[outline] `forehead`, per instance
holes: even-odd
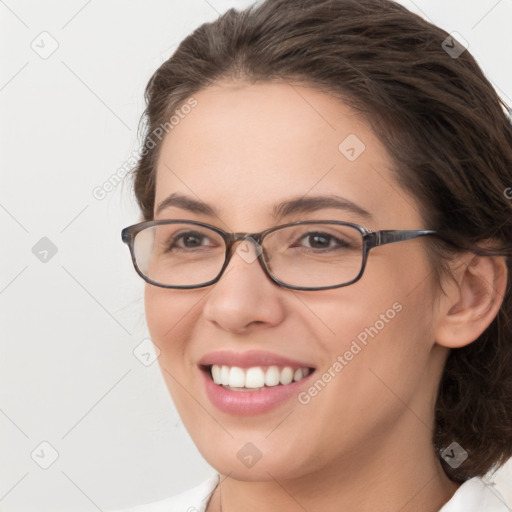
[[[393,220],[390,213],[407,207],[411,200],[398,185],[391,170],[392,164],[385,149],[359,114],[330,95],[303,85],[281,82],[254,84],[231,83],[227,82],[205,89],[194,95],[197,105],[176,124],[164,139],[158,161],[155,206],[173,192],[179,192],[213,204],[224,214],[247,217],[256,214],[267,215],[276,203],[293,196],[337,194],[380,216],[384,222]]]

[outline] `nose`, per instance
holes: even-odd
[[[257,257],[261,251],[261,247],[251,239],[239,240],[232,248],[232,256],[220,279],[212,287],[205,300],[203,314],[207,320],[215,324],[222,329],[235,333],[243,333],[251,329],[268,327],[277,325],[283,321],[284,315],[283,293],[285,289],[275,284],[265,273],[260,265]]]

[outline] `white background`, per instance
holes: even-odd
[[[145,367],[132,352],[148,336],[143,311],[143,281],[134,273],[126,246],[121,242],[120,229],[140,219],[128,181],[98,201],[91,192],[110,178],[139,147],[137,128],[144,107],[143,90],[151,75],[186,35],[203,22],[212,20],[231,6],[244,7],[252,2],[228,0],[104,1],[28,1],[0,0],[1,65],[0,70],[0,198],[1,244],[0,305],[2,334],[0,403],[1,451],[0,511],[87,511],[104,510],[161,499],[199,483],[214,471],[199,455],[176,414],[156,362]],[[512,0],[403,0],[404,5],[451,32],[458,31],[469,44],[469,48],[504,99],[512,106],[512,58]],[[46,236],[58,252],[43,263],[31,249]],[[498,486],[512,505],[512,470],[497,473]],[[55,52],[43,60],[30,45],[58,46]],[[48,442],[59,456],[47,470],[39,466],[50,461],[52,450],[41,442]]]

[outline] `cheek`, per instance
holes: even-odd
[[[199,307],[202,295],[196,291],[190,292],[183,290],[176,290],[159,288],[149,284],[146,284],[144,296],[145,314],[149,330],[155,343],[163,343],[165,347],[159,347],[165,350],[166,340],[172,339],[178,341],[187,333],[190,328],[190,321]]]
[[[383,290],[364,290],[362,286],[360,291],[349,294],[350,298],[326,301],[323,310],[335,335],[319,338],[319,347],[325,355],[324,362],[318,372],[317,379],[300,398],[301,408],[306,414],[303,420],[309,427],[301,431],[302,438],[322,436],[331,442],[330,447],[343,444],[343,439],[350,439],[353,444],[357,438],[378,439],[381,432],[393,424],[404,411],[404,403],[410,403],[417,390],[427,363],[431,346],[429,318],[422,312],[426,305],[425,296],[420,293],[407,295],[408,287],[400,291],[395,289],[386,294]],[[285,434],[291,437],[295,434],[291,430]],[[315,310],[315,305],[309,303],[310,308]]]
[[[434,326],[432,275],[430,268],[421,254],[413,256],[410,250],[404,259],[396,250],[394,255],[374,257],[369,263],[362,279],[349,287],[320,296],[304,299],[309,310],[317,312],[321,322],[317,321],[317,332],[328,333],[318,338],[321,348],[326,355],[323,371],[329,370],[337,360],[344,368],[336,367],[346,377],[338,380],[333,387],[350,385],[353,393],[371,400],[380,389],[379,394],[388,392],[378,376],[393,389],[402,389],[406,396],[414,386],[414,379],[420,379],[434,341]]]
[[[152,340],[160,351],[159,361],[162,366],[174,374],[181,374],[188,364],[184,359],[188,340],[193,336],[192,330],[197,321],[202,293],[191,293],[181,290],[177,291],[160,288],[147,284],[145,290],[145,312],[148,329]]]
[[[170,301],[166,290],[157,288],[146,283],[144,300],[145,304],[145,314],[148,327],[152,340],[159,348],[163,353],[167,348],[167,344],[165,343],[166,333],[171,327],[176,316],[176,309],[170,307]]]
[[[145,289],[145,311],[148,328],[152,341],[160,351],[158,361],[164,381],[181,417],[187,409],[185,405],[187,396],[183,386],[187,387],[187,379],[191,363],[187,358],[187,349],[192,333],[200,303],[200,296],[197,292],[193,294],[182,290],[176,291],[155,287],[148,284]]]

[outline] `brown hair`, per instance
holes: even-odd
[[[426,228],[440,230],[461,250],[472,249],[483,255],[500,254],[507,256],[508,275],[511,276],[512,204],[508,192],[512,184],[512,129],[503,104],[469,52],[464,50],[457,58],[448,54],[443,44],[449,34],[390,0],[268,0],[240,12],[232,9],[213,22],[203,24],[183,40],[173,55],[153,74],[146,88],[144,149],[133,172],[135,194],[145,221],[153,218],[156,164],[161,144],[160,127],[172,128],[169,119],[193,94],[222,79],[242,80],[249,83],[274,80],[288,80],[319,88],[362,112],[394,161],[397,179],[419,202]],[[468,452],[468,458],[457,468],[453,468],[440,457],[444,470],[453,481],[461,482],[473,476],[481,476],[503,464],[512,454],[512,300],[510,278],[502,307],[488,329],[473,343],[450,352],[439,387],[435,410],[434,446],[438,453],[455,441]],[[429,254],[435,262],[436,279],[444,272],[452,250],[445,244],[431,239]],[[494,239],[495,251],[475,250],[477,242]]]

